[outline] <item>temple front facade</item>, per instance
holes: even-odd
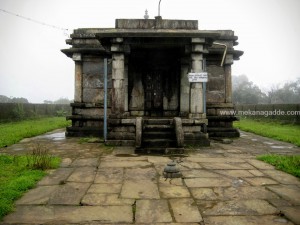
[[[159,16],[154,19],[116,19],[115,28],[90,28],[76,29],[66,42],[72,47],[61,51],[74,60],[75,66],[75,96],[72,105],[72,115],[67,117],[72,121],[72,126],[67,128],[66,136],[105,136],[107,143],[117,145],[129,145],[134,146],[138,149],[145,149],[149,150],[179,148],[189,145],[196,145],[205,146],[209,145],[209,137],[239,137],[238,131],[231,126],[236,117],[224,115],[224,111],[233,110],[232,96],[231,65],[244,53],[233,48],[237,43],[237,38],[232,30],[198,30],[198,20],[165,20]]]

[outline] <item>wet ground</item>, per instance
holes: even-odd
[[[25,194],[17,203],[16,211],[5,217],[2,224],[172,224],[230,225],[235,224],[243,225],[260,224],[300,224],[300,180],[288,174],[277,170],[272,166],[255,159],[256,155],[272,153],[288,155],[300,154],[300,148],[288,143],[281,142],[244,132],[241,133],[241,138],[235,139],[229,144],[225,144],[219,141],[213,141],[210,147],[198,149],[189,149],[184,156],[168,156],[138,155],[134,154],[134,149],[127,147],[113,147],[105,146],[101,143],[89,143],[79,138],[65,138],[63,130],[58,130],[40,136],[23,140],[19,143],[0,150],[1,153],[22,154],[29,152],[38,145],[48,149],[51,154],[62,157],[62,163],[59,169],[49,171],[49,175],[39,182],[36,187]],[[171,161],[175,161],[182,174],[182,178],[166,179],[162,176],[165,165]]]

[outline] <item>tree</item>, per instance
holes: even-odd
[[[62,97],[57,100],[52,103],[56,104],[70,104],[71,102],[68,98],[64,98]]]
[[[2,95],[0,95],[0,103],[6,103],[10,102],[10,98],[6,96]]]
[[[279,85],[273,86],[271,87],[270,92],[269,90],[267,94],[268,98],[268,103],[273,103],[271,104],[279,103],[277,104],[290,103],[300,103],[300,78],[296,78],[298,79],[295,81],[291,81],[284,84],[280,87]]]
[[[248,77],[245,75],[241,75],[239,76],[233,76],[233,102],[237,104],[255,104],[264,103],[266,100],[266,94],[262,92],[258,86],[253,84],[253,82],[249,81]]]
[[[0,103],[29,103],[29,102],[26,98],[20,97],[21,98],[11,97],[9,99],[9,97],[2,95],[0,95]]]

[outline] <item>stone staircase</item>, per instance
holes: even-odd
[[[143,119],[141,145],[141,146],[135,149],[137,153],[149,153],[153,154],[158,153],[158,154],[165,153],[183,153],[183,148],[178,145],[175,128],[174,120],[169,118],[163,119],[159,118],[152,118],[150,119]]]

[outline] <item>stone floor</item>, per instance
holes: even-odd
[[[248,133],[242,132],[241,138],[235,139],[231,145],[213,141],[210,147],[187,151],[185,156],[165,156],[135,155],[132,148],[119,148],[108,147],[98,143],[86,143],[77,138],[64,138],[64,130],[57,130],[48,134],[24,140],[17,144],[0,150],[0,153],[23,154],[38,144],[47,148],[53,154],[63,158],[60,169],[49,171],[49,175],[39,182],[35,188],[29,191],[20,199],[16,203],[16,211],[5,217],[1,224],[83,224],[87,225],[106,224],[162,224],[243,225],[284,225],[300,224],[300,180],[283,172],[278,171],[272,166],[255,159],[255,155],[268,153],[291,154],[300,154],[300,149],[292,145]],[[162,173],[165,166],[169,161],[175,161],[182,173],[183,178],[167,179],[163,178]]]

